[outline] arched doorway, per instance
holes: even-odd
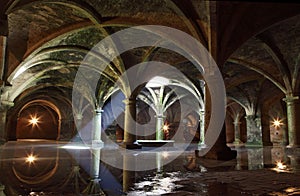
[[[16,139],[39,139],[54,140],[58,140],[60,135],[60,121],[61,117],[60,113],[58,109],[55,105],[48,101],[42,100],[36,100],[30,102],[26,104],[19,110],[18,115],[16,129]]]

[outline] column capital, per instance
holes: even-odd
[[[158,114],[154,116],[157,118],[162,118],[166,117],[166,116],[162,114]]]
[[[136,99],[134,98],[127,98],[122,101],[127,105],[135,104],[136,103]]]
[[[95,110],[96,114],[103,113],[105,111],[101,108],[96,108]]]
[[[248,119],[253,119],[253,121],[256,117],[256,115],[252,114],[250,115],[246,115],[245,118]]]
[[[79,114],[75,114],[76,121],[77,120],[82,120],[83,116],[81,113],[77,113]]]
[[[234,121],[233,124],[236,125],[240,125],[242,123],[238,121]]]
[[[282,100],[286,102],[286,103],[293,102],[296,100],[299,100],[299,96],[286,95],[286,97],[282,99]]]
[[[0,110],[5,110],[9,108],[14,106],[14,102],[6,100],[1,100],[0,105]]]

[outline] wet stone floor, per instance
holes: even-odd
[[[231,196],[240,195],[300,195],[300,156],[298,151],[292,151],[281,146],[259,148],[249,147],[233,147],[237,152],[237,158],[229,161],[210,160],[197,157],[195,153],[196,146],[179,153],[176,148],[154,150],[148,147],[130,154],[113,147],[104,146],[101,150],[92,150],[86,146],[77,145],[73,146],[63,143],[39,141],[27,141],[25,142],[10,142],[0,147],[0,195],[14,196],[53,195],[126,195],[130,196],[157,195],[202,195],[206,196],[225,195]],[[125,166],[129,167],[134,166],[135,171],[123,170]]]

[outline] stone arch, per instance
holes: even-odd
[[[15,134],[16,139],[52,139],[59,140],[61,131],[61,113],[57,106],[50,101],[38,99],[30,101],[22,106],[18,111],[16,115],[17,118]],[[40,117],[40,122],[35,125],[28,124],[29,117],[36,117],[38,120]],[[41,131],[40,135],[35,133],[30,134],[31,130],[33,133],[34,129],[36,131]],[[51,131],[55,131],[56,134],[50,135],[44,135]],[[45,128],[50,130],[42,130]],[[29,138],[34,135],[36,137]],[[25,133],[21,134],[23,130]],[[28,135],[24,135],[26,132]],[[31,112],[35,111],[35,113]]]

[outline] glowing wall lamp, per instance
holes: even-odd
[[[30,118],[29,121],[28,121],[30,125],[34,126],[38,126],[37,125],[40,121],[38,120],[40,119],[35,116],[31,116],[31,120]]]
[[[278,119],[274,119],[272,123],[275,128],[279,128],[282,124],[283,126],[282,120],[281,120],[277,118]]]

